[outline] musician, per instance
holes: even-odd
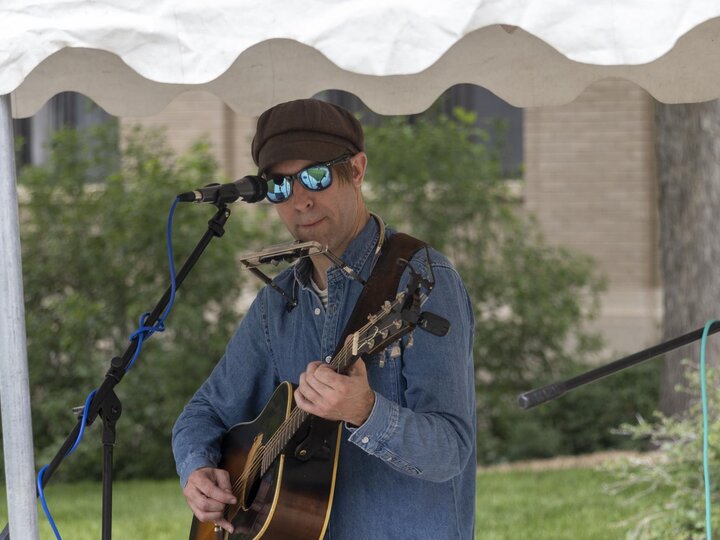
[[[298,407],[316,416],[343,422],[336,482],[326,539],[469,539],[473,537],[476,463],[476,432],[472,346],[474,324],[470,300],[459,275],[446,258],[430,248],[432,271],[428,268],[425,249],[414,254],[411,266],[436,283],[422,307],[450,321],[450,331],[442,338],[418,329],[386,350],[356,363],[345,376],[327,366],[363,287],[352,271],[367,280],[377,259],[377,247],[393,234],[365,205],[361,189],[367,164],[362,127],[353,115],[344,109],[321,101],[308,99],[279,104],[259,116],[251,154],[262,176],[269,180],[268,198],[294,239],[324,244],[350,268],[338,267],[320,253],[304,258],[276,277],[274,282],[298,304],[291,308],[286,297],[266,286],[258,294],[212,373],[181,413],[173,429],[173,451],[184,494],[196,517],[232,532],[233,526],[222,516],[225,505],[235,503],[227,472],[218,468],[222,436],[231,426],[257,418],[279,382],[287,380],[299,385],[293,394]],[[410,268],[405,269],[398,291],[404,290],[410,277]]]

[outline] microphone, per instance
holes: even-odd
[[[194,202],[199,203],[206,202],[214,204],[225,204],[232,203],[241,198],[244,202],[252,203],[260,201],[265,198],[267,191],[267,182],[257,176],[246,176],[241,179],[231,182],[223,184],[211,184],[197,189],[193,191],[182,193],[176,197],[182,202]]]

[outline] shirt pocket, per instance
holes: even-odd
[[[391,344],[385,349],[374,354],[365,357],[365,362],[367,367],[369,383],[372,389],[376,391],[388,399],[396,403],[401,404],[402,372],[402,356],[399,344]]]

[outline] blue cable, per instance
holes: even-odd
[[[57,540],[62,540],[59,532],[52,517],[44,495],[43,481],[43,476],[49,465],[46,465],[41,468],[37,476],[37,487],[42,507],[45,514]],[[73,445],[66,454],[66,456],[70,456],[78,446],[83,438],[86,424],[88,411],[93,398],[96,394],[96,390],[93,390],[86,399],[83,411],[80,430],[76,439]]]
[[[74,444],[67,453],[66,456],[70,456],[75,450],[79,445],[84,435],[85,428],[87,420],[87,416],[90,404],[96,393],[96,390],[93,390],[87,397],[83,411],[80,430]]]
[[[706,391],[706,360],[705,358],[707,337],[711,326],[715,321],[710,319],[705,325],[702,336],[701,345],[701,358],[700,358],[701,380],[702,412],[703,418],[703,465],[705,496],[706,536],[706,540],[712,540],[711,513],[711,502],[709,472],[709,445],[708,414],[708,407]]]
[[[52,529],[57,540],[62,540],[59,532],[55,524],[48,507],[45,499],[44,494],[42,483],[43,474],[50,465],[46,465],[41,468],[37,476],[37,486],[39,494],[42,507],[48,521]]]
[[[130,335],[130,342],[137,338],[137,346],[131,360],[125,370],[126,373],[131,369],[140,353],[144,341],[156,332],[163,332],[165,328],[165,322],[174,304],[177,286],[172,245],[172,226],[174,213],[177,205],[180,201],[177,197],[171,206],[167,222],[166,237],[167,249],[171,282],[171,292],[168,304],[156,324],[152,326],[144,325],[150,313],[144,313],[140,318],[139,327]],[[42,480],[43,476],[49,465],[44,465],[37,474],[37,488],[43,510],[57,540],[62,540],[51,514],[45,498]],[[73,445],[65,455],[69,457],[79,445],[84,435],[88,411],[96,390],[93,390],[86,399],[79,433]]]
[[[177,287],[176,282],[176,277],[173,253],[172,244],[172,226],[174,214],[177,205],[180,201],[180,199],[176,198],[171,207],[168,217],[166,232],[166,238],[171,285],[171,293],[169,301],[163,314],[159,319],[163,323],[168,316],[173,306]]]
[[[130,342],[137,338],[137,345],[134,353],[128,365],[125,369],[126,374],[132,368],[141,351],[144,341],[150,337],[156,332],[163,332],[165,329],[165,322],[174,304],[177,286],[173,252],[172,245],[172,226],[175,210],[177,205],[180,201],[176,198],[171,207],[168,217],[166,231],[166,239],[171,285],[171,294],[167,305],[165,309],[154,326],[146,326],[145,322],[150,313],[144,313],[140,318],[140,326],[130,335]]]

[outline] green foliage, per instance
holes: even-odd
[[[654,458],[639,463],[628,460],[615,465],[611,470],[619,479],[613,489],[631,503],[636,497],[638,486],[645,488],[641,495],[660,490],[667,495],[664,499],[656,500],[632,520],[634,527],[630,537],[637,539],[705,539],[705,503],[702,456],[702,403],[697,400],[683,417],[667,417],[657,411],[649,422],[642,418],[633,423],[625,423],[618,432],[638,440],[646,440],[659,451]],[[716,503],[720,494],[720,484],[717,472],[720,468],[720,374],[717,369],[710,369],[707,375],[708,419],[709,431],[709,461],[711,500],[713,513],[712,527],[716,534],[720,526],[720,518]],[[694,395],[700,395],[700,378],[696,363],[686,361],[688,368],[686,372],[687,382],[685,390]]]
[[[620,423],[634,421],[637,416],[651,415],[657,405],[661,363],[655,362],[639,366],[570,392],[561,398],[527,411],[520,410],[516,405],[503,403],[507,408],[498,414],[498,421],[493,424],[494,431],[491,440],[500,445],[490,449],[510,461],[527,457],[549,457],[559,455],[585,454],[607,449],[647,450],[647,442],[640,440],[632,440],[617,433],[616,428]],[[587,366],[574,364],[573,373],[579,373],[587,370]]]
[[[560,427],[548,431],[550,420],[545,414],[533,415],[519,411],[515,402],[516,394],[578,370],[582,361],[600,348],[599,338],[585,330],[584,324],[595,315],[603,281],[594,270],[591,258],[545,244],[531,219],[526,218],[508,182],[502,178],[498,143],[493,143],[486,132],[475,127],[475,115],[459,109],[452,116],[417,117],[411,120],[401,117],[389,118],[378,126],[366,126],[366,142],[369,158],[367,178],[370,205],[396,228],[410,232],[447,254],[455,263],[466,284],[476,308],[475,347],[479,427],[479,459],[483,462],[549,455],[573,447],[566,438],[573,435]],[[594,431],[603,426],[587,426]]]
[[[87,394],[101,383],[111,358],[123,354],[143,312],[150,312],[170,284],[165,235],[168,212],[176,194],[213,181],[223,181],[206,142],[199,142],[178,158],[167,149],[160,133],[133,129],[120,146],[116,127],[108,125],[83,131],[65,130],[56,133],[51,144],[51,156],[47,165],[22,169],[19,181],[24,195],[21,207],[21,230],[34,438],[38,464],[48,463],[76,422],[70,408],[83,404]],[[167,331],[148,339],[136,364],[116,390],[125,408],[118,424],[115,470],[118,477],[167,477],[175,472],[170,446],[170,429],[181,408],[212,368],[241,317],[237,302],[243,289],[260,283],[239,270],[233,254],[254,248],[244,239],[255,238],[262,243],[269,232],[263,208],[244,209],[228,220],[225,236],[212,242],[176,296],[175,306],[167,321]],[[206,230],[215,208],[181,205],[176,210],[172,232],[177,271]],[[87,430],[84,442],[59,470],[69,478],[76,479],[100,476],[102,451],[100,420]]]

